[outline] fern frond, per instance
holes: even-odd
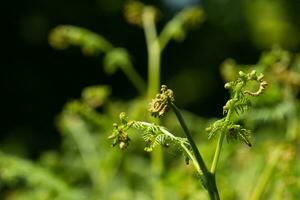
[[[227,102],[223,108],[223,114],[227,116],[217,121],[205,130],[209,131],[208,138],[210,139],[215,135],[220,132],[226,135],[227,140],[233,140],[231,139],[239,140],[251,147],[250,139],[249,141],[250,135],[250,131],[241,127],[240,125],[236,124],[234,119],[232,118],[233,112],[238,116],[244,113],[251,105],[249,97],[245,95],[253,96],[257,96],[261,94],[265,89],[267,85],[267,82],[263,80],[264,74],[257,75],[255,69],[249,73],[245,73],[241,71],[239,73],[239,77],[235,80],[225,84],[225,88],[231,90],[231,99],[227,101]],[[251,81],[255,81],[259,83],[259,88],[255,91],[249,91],[245,89],[246,85]]]
[[[184,138],[177,137],[172,134],[165,128],[164,127],[149,123],[145,122],[135,121],[132,126],[134,128],[140,131],[142,131],[143,135],[142,136],[145,142],[149,144],[145,149],[146,151],[150,152],[158,145],[160,145],[164,147],[168,147],[170,145],[169,142],[171,142],[176,145],[180,145],[182,143],[187,143],[187,140]]]
[[[99,53],[106,52],[110,51],[113,47],[105,38],[87,29],[70,25],[60,25],[55,28],[50,32],[49,37],[49,42],[52,47],[59,49],[65,49],[69,47],[71,45],[78,46],[82,48],[82,52],[87,55],[98,55]]]
[[[120,114],[121,121],[121,125],[115,124],[113,134],[109,138],[114,140],[114,145],[122,142],[121,140],[125,132],[126,131],[131,128],[135,129],[138,131],[142,132],[142,137],[144,141],[148,144],[144,149],[145,151],[150,152],[158,145],[160,145],[164,147],[168,147],[169,145],[173,145],[179,149],[183,154],[187,162],[191,159],[200,176],[203,174],[199,166],[191,149],[192,149],[190,144],[187,139],[188,138],[177,137],[167,130],[165,127],[150,123],[141,121],[132,121],[128,122],[124,112]],[[126,132],[127,140],[130,140]]]

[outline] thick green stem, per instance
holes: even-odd
[[[143,27],[145,32],[146,41],[148,54],[148,92],[149,98],[152,98],[159,91],[160,83],[160,64],[161,54],[160,47],[155,26],[155,13],[154,8],[150,7],[146,7],[143,12],[142,19],[143,23]]]
[[[183,118],[179,110],[174,103],[170,102],[170,105],[174,112],[177,118],[185,133],[190,144],[197,161],[199,164],[200,168],[202,171],[206,182],[208,193],[209,193],[210,199],[214,200],[215,199],[219,199],[219,196],[217,188],[214,180],[207,168],[203,159],[191,135]]]
[[[150,6],[146,6],[143,10],[142,18],[142,22],[145,34],[147,48],[148,56],[148,98],[151,99],[159,91],[160,83],[160,67],[161,53],[155,25],[155,12],[154,8]],[[154,173],[154,199],[160,200],[164,200],[164,191],[162,182],[160,181],[160,177],[162,174],[164,169],[163,160],[163,155],[162,151],[159,146],[152,154],[152,169]]]

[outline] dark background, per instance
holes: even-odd
[[[84,1],[64,0],[16,0],[1,3],[3,17],[1,44],[2,53],[0,62],[1,70],[0,74],[2,117],[0,129],[1,136],[0,144],[2,148],[6,148],[7,144],[26,147],[31,156],[35,157],[43,150],[57,147],[61,138],[55,127],[54,119],[68,100],[78,98],[82,89],[87,86],[98,84],[107,84],[112,86],[113,92],[113,98],[129,99],[138,94],[121,72],[107,77],[102,68],[102,58],[84,57],[78,48],[73,48],[63,51],[54,50],[49,45],[47,39],[50,30],[60,24],[70,24],[87,28],[102,35],[115,45],[127,48],[133,57],[136,68],[146,80],[146,66],[147,62],[145,41],[142,29],[127,24],[122,14],[123,0],[88,0]],[[206,13],[206,21],[197,29],[189,33],[185,41],[181,43],[171,42],[163,53],[162,64],[162,82],[170,84],[175,89],[180,106],[203,116],[217,116],[221,114],[221,110],[226,94],[219,72],[219,66],[228,56],[236,59],[238,63],[255,63],[263,50],[267,50],[274,44],[278,44],[290,50],[295,51],[299,50],[299,21],[300,1],[294,0],[287,1],[283,0],[243,0],[239,1],[229,0],[181,0],[147,1],[155,3],[161,11],[162,17],[158,25],[158,31],[162,28],[163,24],[184,6],[191,4],[201,5]]]

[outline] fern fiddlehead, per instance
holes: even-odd
[[[252,105],[248,96],[258,96],[263,93],[268,83],[263,79],[263,74],[257,75],[256,71],[254,70],[249,73],[239,72],[239,77],[234,81],[225,84],[225,88],[230,90],[231,94],[231,99],[227,102],[223,108],[223,113],[225,117],[215,122],[210,126],[206,129],[209,133],[208,137],[209,139],[216,135],[216,134],[220,133],[215,153],[210,172],[215,176],[217,166],[224,138],[226,137],[227,141],[234,140],[239,140],[247,145],[251,148],[250,135],[251,131],[244,128],[240,125],[235,122],[236,121],[233,117],[234,113],[238,115],[242,114],[246,110]],[[246,89],[246,87],[250,81],[256,81],[259,85],[258,89],[255,91],[250,91]]]
[[[239,77],[234,81],[225,84],[225,88],[230,90],[232,99],[228,100],[223,109],[223,113],[225,117],[215,122],[210,126],[206,129],[209,133],[208,137],[209,139],[218,133],[222,133],[226,136],[227,140],[236,139],[240,140],[249,146],[252,146],[249,139],[250,135],[250,130],[244,129],[241,125],[235,124],[235,120],[231,118],[233,118],[233,113],[236,113],[236,115],[239,115],[246,111],[251,105],[250,101],[249,96],[254,96],[252,97],[258,96],[263,93],[268,83],[262,78],[264,77],[262,74],[258,75],[255,70],[254,70],[247,74],[241,71],[239,73]],[[260,85],[256,91],[249,91],[246,87],[250,81],[255,81]]]

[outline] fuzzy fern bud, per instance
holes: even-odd
[[[124,11],[124,15],[128,23],[141,27],[142,27],[142,16],[145,9],[145,8],[150,9],[154,16],[155,20],[158,18],[158,10],[152,6],[147,6],[142,3],[143,2],[135,1],[129,1],[125,6]]]
[[[203,20],[204,18],[204,13],[202,9],[198,7],[188,7],[190,8],[186,8],[180,13],[183,21],[184,26],[187,28],[192,28],[199,25]]]
[[[161,88],[161,93],[157,94],[155,98],[151,100],[149,111],[153,117],[160,117],[164,115],[167,111],[168,107],[168,105],[170,102],[174,102],[174,94],[172,90],[167,88],[167,86],[166,85],[162,85]]]
[[[124,11],[124,15],[128,23],[139,26],[143,25],[142,24],[142,13],[144,6],[144,4],[138,1],[131,1],[125,5]]]
[[[172,25],[174,26],[173,30],[174,30],[173,34],[173,38],[178,41],[180,41],[184,39],[187,31],[196,27],[204,20],[204,13],[202,9],[198,7],[190,7],[182,10],[176,17],[177,20],[174,20],[174,22]]]

